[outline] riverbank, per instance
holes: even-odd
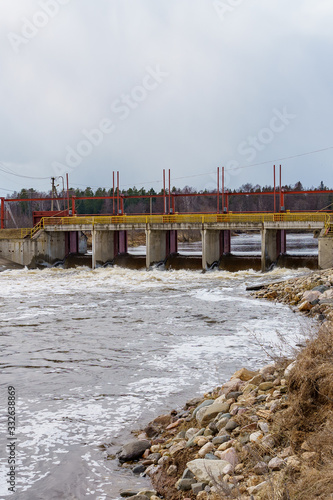
[[[287,303],[296,310],[316,318],[321,324],[317,334],[308,339],[292,359],[277,358],[275,362],[256,371],[250,371],[244,368],[235,373],[229,381],[200,398],[187,402],[183,409],[157,418],[148,425],[132,444],[124,446],[117,458],[127,467],[129,461],[135,459],[134,473],[143,473],[149,476],[155,491],[141,492],[140,500],[156,500],[155,495],[172,500],[188,498],[203,500],[214,500],[218,498],[259,499],[288,498],[292,499],[333,498],[332,436],[333,412],[333,270],[318,271],[306,276],[266,286],[255,293],[256,297]],[[134,492],[127,491],[122,496],[131,496]]]

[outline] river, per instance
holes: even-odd
[[[16,466],[16,494],[9,493],[6,481],[8,452],[6,422],[1,420],[1,472],[0,497],[30,500],[77,499],[117,499],[121,488],[138,488],[149,485],[148,480],[119,467],[116,460],[107,460],[103,444],[115,451],[131,437],[130,431],[141,427],[157,415],[183,405],[185,401],[220,384],[240,367],[256,368],[270,361],[265,352],[272,344],[274,354],[279,353],[278,338],[281,333],[291,347],[312,325],[286,306],[254,299],[246,290],[247,285],[284,279],[309,272],[305,269],[292,270],[276,269],[264,275],[251,270],[234,273],[219,270],[203,273],[199,271],[130,270],[117,267],[92,270],[83,266],[72,269],[50,268],[42,270],[13,270],[0,273],[0,329],[1,394],[2,408],[6,408],[7,386],[14,386],[17,394],[16,411]],[[194,245],[184,245],[181,251],[195,254],[199,249]],[[310,244],[308,253],[315,252]]]

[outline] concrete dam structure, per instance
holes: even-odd
[[[20,239],[0,239],[0,257],[6,258],[16,263],[28,266],[44,262],[52,264],[58,261],[62,261],[70,254],[85,254],[87,250],[87,241],[86,232],[92,232],[92,268],[113,261],[118,255],[127,254],[127,231],[144,230],[146,235],[146,268],[149,269],[154,264],[165,261],[169,256],[177,252],[177,231],[195,229],[200,231],[202,240],[202,269],[207,269],[220,260],[222,256],[230,253],[230,236],[232,231],[261,231],[261,270],[265,271],[278,261],[279,256],[286,253],[286,231],[314,232],[318,237],[318,267],[324,269],[333,266],[333,222],[327,213],[288,213],[222,214],[203,214],[118,216],[74,217],[44,217],[33,229],[23,229]]]

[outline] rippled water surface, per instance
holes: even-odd
[[[143,425],[159,414],[181,405],[188,399],[220,384],[234,371],[243,365],[254,368],[267,361],[265,353],[253,337],[260,338],[267,345],[276,338],[277,330],[291,340],[306,329],[299,316],[284,306],[254,299],[245,289],[247,285],[284,278],[305,272],[280,269],[265,275],[249,270],[239,273],[153,270],[149,272],[116,268],[102,268],[92,271],[86,268],[6,271],[0,274],[0,329],[1,399],[5,401],[8,384],[15,386],[17,391],[17,428],[18,448],[17,493],[11,497],[30,500],[70,498],[115,499],[121,488],[137,488],[149,484],[146,479],[133,476],[129,471],[119,468],[116,461],[107,459],[101,445],[107,443],[116,451],[122,442],[130,439],[130,431]],[[1,499],[8,494],[5,478],[7,467],[5,445],[6,428],[2,420],[1,463]]]

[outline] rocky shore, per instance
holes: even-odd
[[[136,500],[185,499],[211,500],[229,498],[244,499],[333,499],[333,323],[333,270],[329,269],[280,283],[265,286],[254,294],[258,297],[287,303],[302,313],[316,317],[321,323],[318,331],[292,359],[279,358],[273,363],[253,372],[243,368],[235,373],[228,382],[199,398],[187,402],[182,409],[156,418],[131,442],[123,446],[117,457],[120,463],[127,467],[131,466],[134,474],[144,474],[150,478],[153,488],[149,490],[120,492],[122,497],[130,497]]]

